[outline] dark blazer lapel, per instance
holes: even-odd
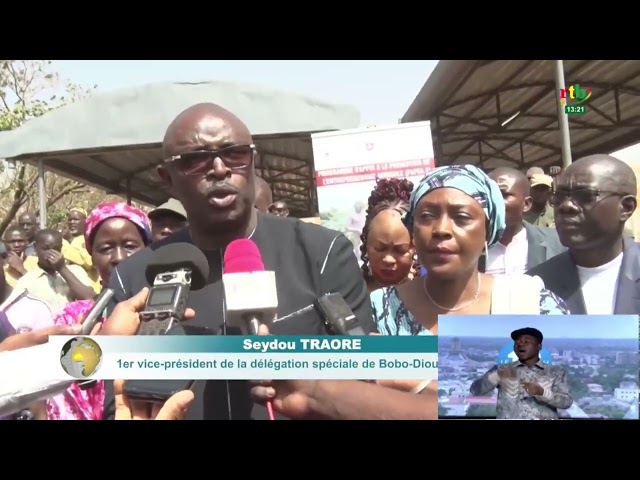
[[[567,251],[553,258],[558,260],[554,263],[555,279],[552,286],[547,287],[564,300],[571,314],[577,315],[586,314],[586,309],[576,266]]]
[[[534,228],[526,222],[524,222],[524,227],[527,234],[528,251],[527,262],[527,268],[531,268],[540,264],[547,260],[547,246],[545,238]]]
[[[614,312],[616,314],[640,314],[640,248],[633,239],[623,238],[624,246],[623,257],[618,280],[618,284]]]

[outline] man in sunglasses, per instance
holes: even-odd
[[[556,227],[561,242],[569,250],[530,270],[527,274],[540,276],[548,289],[558,295],[566,302],[571,314],[640,314],[640,248],[634,240],[623,235],[625,223],[635,211],[637,189],[635,173],[626,163],[608,155],[592,155],[578,160],[569,166],[556,180],[556,186],[550,201],[554,208]]]
[[[294,218],[284,218],[262,213],[255,208],[255,180],[254,164],[257,154],[252,137],[246,125],[232,113],[216,104],[204,103],[192,106],[177,116],[167,129],[163,143],[163,160],[157,170],[172,196],[181,202],[187,214],[189,228],[175,232],[125,260],[114,271],[109,286],[115,293],[113,305],[132,296],[148,285],[144,271],[156,249],[171,243],[186,242],[199,247],[207,258],[210,270],[209,283],[205,288],[191,293],[187,305],[196,312],[195,317],[184,325],[187,334],[237,334],[241,332],[224,324],[223,258],[226,246],[235,239],[248,238],[258,244],[266,269],[276,273],[278,291],[278,316],[283,317],[307,307],[325,293],[341,293],[367,334],[375,330],[368,293],[350,242],[344,235],[320,226],[308,224]],[[249,387],[245,381],[208,381],[195,383],[195,400],[188,414],[188,419],[212,419],[235,420],[268,418],[266,409],[253,403],[250,397]],[[295,316],[290,320],[274,323],[272,329],[276,335],[321,335],[325,333],[324,322],[313,309]],[[107,391],[105,418],[114,418],[113,391]]]
[[[289,209],[287,203],[283,201],[277,201],[272,203],[269,207],[269,213],[276,216],[285,217],[289,217]]]

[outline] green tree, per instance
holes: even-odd
[[[466,416],[471,417],[495,417],[497,413],[496,414],[496,409],[495,405],[470,405],[466,412]]]
[[[588,395],[589,391],[583,380],[575,377],[576,376],[569,375],[570,392],[574,400],[577,400],[584,397]]]
[[[41,116],[52,110],[89,96],[97,86],[88,88],[69,82],[61,81],[58,74],[52,69],[51,61],[0,60],[0,132],[18,128],[30,120]],[[22,208],[39,214],[37,198],[37,168],[20,162],[12,169],[7,169],[3,164],[1,173],[3,180],[0,189],[0,233],[1,235]],[[83,208],[90,208],[106,197],[103,193],[67,178],[47,172],[45,177],[47,194],[47,213],[50,227],[56,227],[65,219],[69,206],[79,206]]]

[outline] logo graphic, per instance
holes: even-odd
[[[102,361],[102,351],[100,346],[92,338],[86,337],[76,337],[66,342],[61,350],[60,357],[60,362],[63,369],[67,374],[77,379],[88,379],[98,371]]]
[[[366,148],[368,151],[372,151],[374,147],[374,144],[372,143],[366,143]]]
[[[564,106],[565,114],[582,114],[586,113],[585,103],[588,102],[592,95],[592,88],[582,87],[577,83],[559,91],[560,104]]]
[[[513,349],[514,347],[513,342],[510,342],[501,349],[498,355],[497,362],[498,365],[511,363],[517,361],[518,359]],[[540,352],[539,356],[542,363],[547,364],[552,364],[553,360],[551,354],[547,349],[543,347]]]

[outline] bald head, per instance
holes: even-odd
[[[163,140],[163,158],[181,157],[159,166],[158,171],[172,197],[181,202],[188,216],[191,230],[203,239],[201,244],[216,245],[225,243],[223,236],[237,238],[245,234],[245,230],[255,221],[254,201],[255,197],[254,168],[256,152],[249,129],[238,117],[221,106],[211,103],[202,103],[191,106],[178,115],[168,127]]]
[[[584,157],[577,160],[567,167],[561,175],[563,185],[567,182],[590,182],[592,185],[578,185],[582,188],[591,187],[615,192],[628,195],[637,195],[637,181],[633,169],[626,163],[610,155],[597,154]]]
[[[163,141],[163,159],[187,149],[193,149],[193,145],[201,145],[216,144],[219,149],[220,140],[233,137],[243,144],[252,144],[252,139],[248,127],[234,114],[219,105],[212,103],[200,103],[187,108],[174,119],[167,129]]]
[[[512,184],[521,191],[524,196],[529,196],[530,190],[530,184],[529,180],[525,174],[514,168],[504,167],[500,167],[493,170],[489,175],[490,178],[500,184],[500,179],[508,179],[512,180]]]
[[[256,176],[255,179],[255,207],[260,211],[264,213],[268,213],[269,207],[273,202],[273,198],[272,191],[268,183],[260,177]]]

